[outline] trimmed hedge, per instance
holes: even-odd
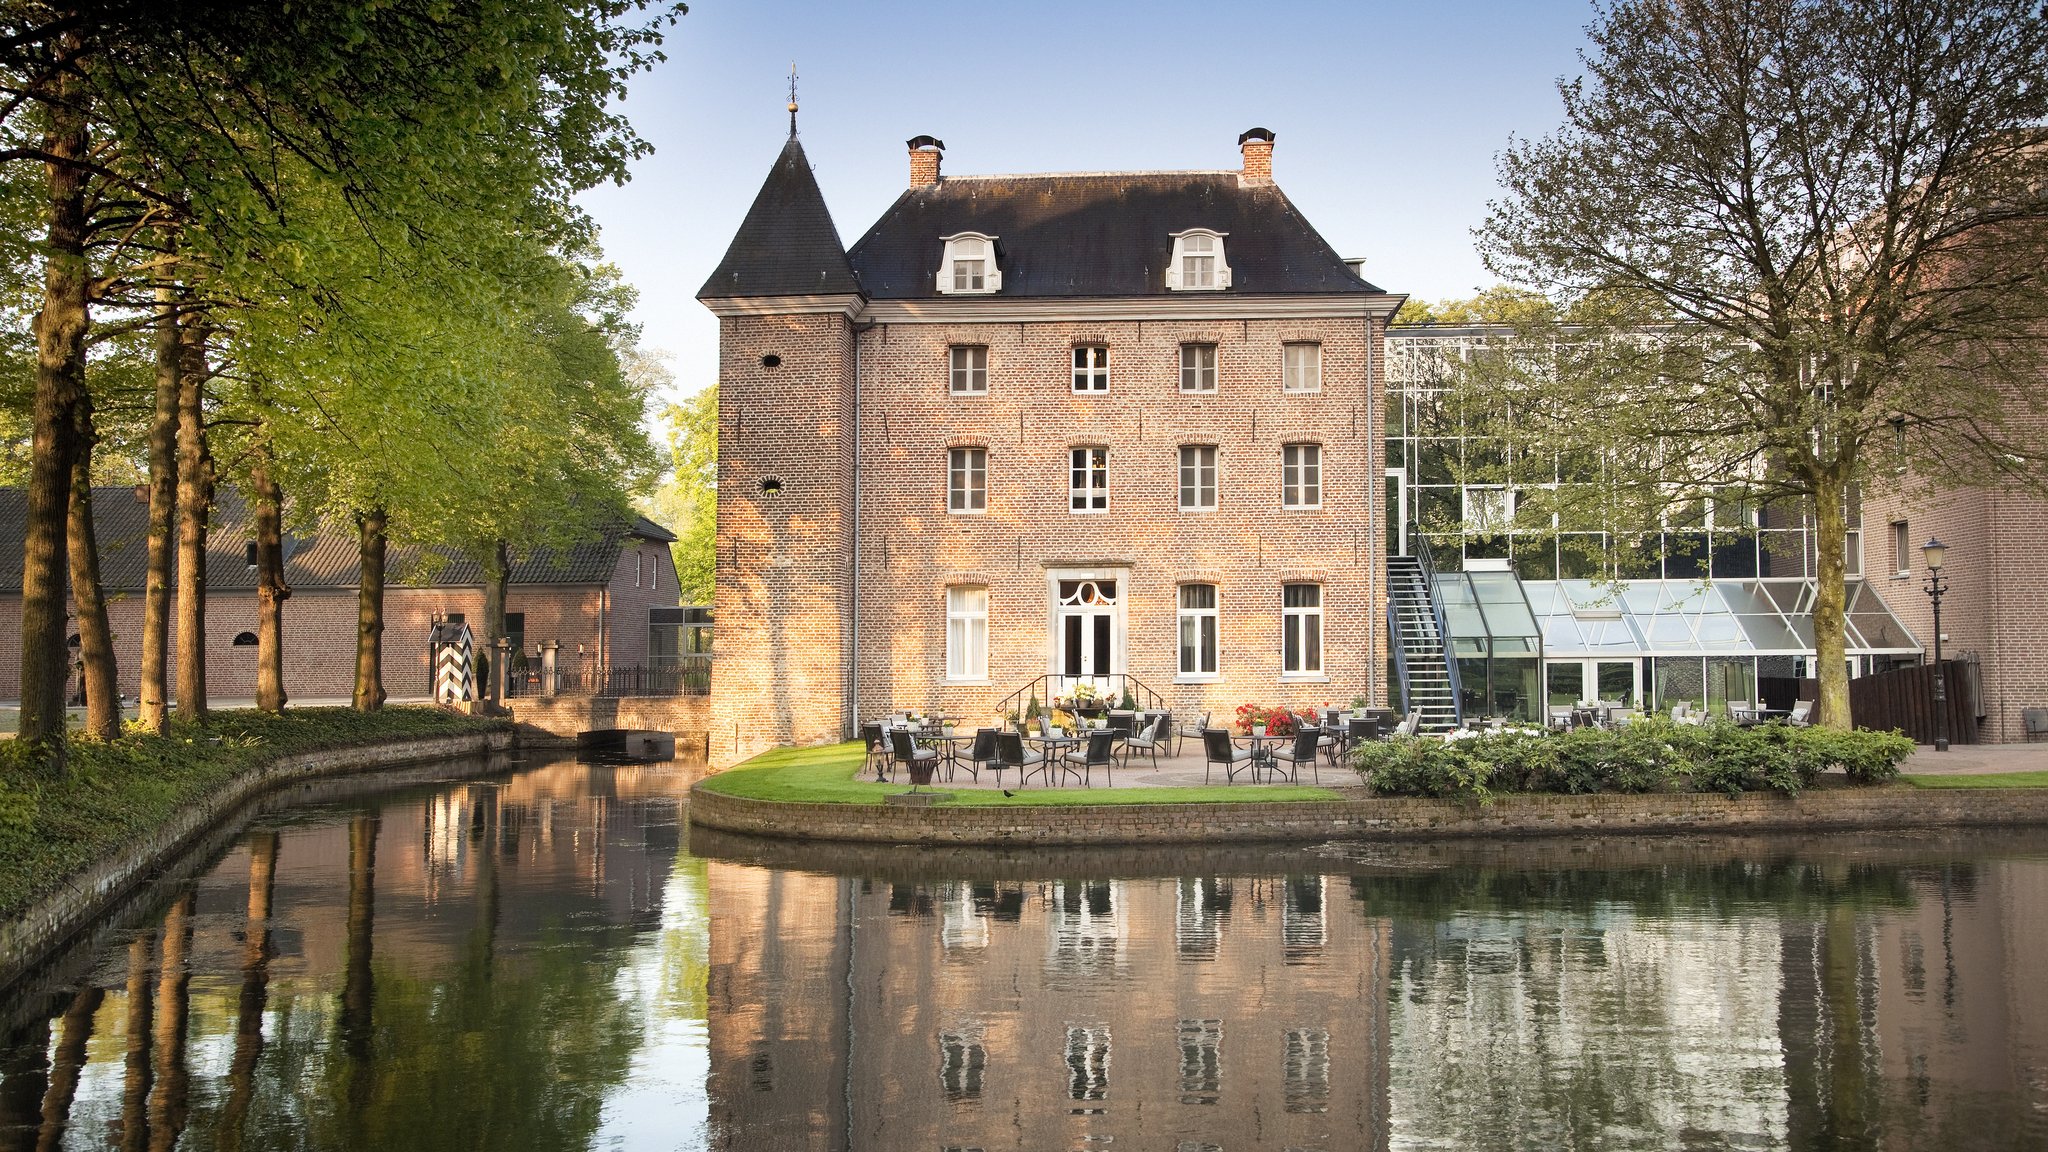
[[[1777,791],[1797,795],[1827,769],[1841,767],[1853,783],[1868,784],[1892,780],[1915,745],[1898,732],[1843,731],[1773,724],[1744,727],[1730,724],[1680,725],[1650,717],[1619,729],[1586,728],[1560,732],[1503,732],[1450,741],[1432,737],[1409,737],[1361,745],[1352,754],[1353,764],[1373,791],[1388,795],[1485,799],[1502,792],[1569,793],[1722,792]]]
[[[0,918],[14,915],[62,881],[161,825],[183,807],[199,801],[247,771],[294,753],[345,746],[507,728],[508,720],[464,716],[429,707],[390,707],[371,714],[344,708],[287,709],[281,716],[255,711],[217,711],[204,727],[175,722],[166,737],[129,734],[109,743],[74,738],[69,745],[69,769],[61,779],[48,778],[31,767],[25,747],[0,739]]]

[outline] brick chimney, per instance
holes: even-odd
[[[944,142],[928,135],[919,135],[908,140],[910,169],[909,186],[913,188],[928,187],[936,184],[940,178],[940,169]]]
[[[1275,134],[1267,129],[1256,127],[1243,132],[1239,138],[1243,159],[1241,179],[1246,184],[1273,184],[1272,157]]]

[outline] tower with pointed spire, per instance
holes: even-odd
[[[697,296],[720,320],[718,522],[715,615],[719,632],[712,696],[712,761],[727,764],[773,746],[841,740],[851,727],[855,422],[853,319],[865,299],[795,131],[794,78],[792,73],[791,133],[720,264]]]

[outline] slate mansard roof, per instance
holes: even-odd
[[[1380,289],[1359,278],[1275,185],[1245,183],[1235,171],[947,177],[928,187],[908,189],[853,247],[849,257],[867,294],[874,299],[935,299],[944,237],[968,230],[994,236],[1003,282],[999,297],[1122,297],[1169,294],[1164,282],[1176,233],[1199,228],[1225,233],[1225,256],[1233,277],[1225,295],[1380,294]]]
[[[564,550],[542,550],[515,558],[509,578],[514,585],[603,585],[610,582],[626,540],[636,538],[666,545],[677,537],[645,517],[637,515],[597,537]],[[144,589],[147,560],[147,505],[129,487],[95,487],[93,505],[103,588],[110,592],[140,592]],[[295,588],[355,588],[359,580],[357,541],[352,528],[328,525],[314,535],[287,534],[286,583]],[[218,493],[208,546],[207,585],[210,591],[254,591],[258,574],[246,564],[245,548],[252,535],[252,516],[237,491],[225,487]],[[483,583],[481,568],[474,560],[441,550],[411,546],[392,546],[387,559],[388,586],[475,587]],[[20,594],[27,506],[25,489],[0,489],[0,595]]]
[[[1383,290],[1359,277],[1271,182],[1246,182],[1236,170],[946,177],[905,191],[849,251],[843,247],[801,146],[793,136],[786,143],[720,264],[699,292],[699,299],[857,293],[876,300],[938,298],[937,276],[946,236],[968,231],[994,236],[1003,287],[989,299],[1169,296],[1164,280],[1176,233],[1199,228],[1223,233],[1232,286],[1217,295],[1383,295]]]

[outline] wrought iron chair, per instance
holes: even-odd
[[[1310,764],[1315,781],[1319,784],[1319,745],[1322,735],[1321,730],[1310,727],[1299,731],[1291,748],[1276,748],[1267,754],[1276,764],[1285,762],[1290,782],[1298,782],[1298,766],[1304,762]]]
[[[2028,708],[2022,710],[2023,726],[2027,742],[2034,742],[2048,736],[2048,708]]]
[[[1090,730],[1085,748],[1066,753],[1061,759],[1060,766],[1063,774],[1082,774],[1084,786],[1092,786],[1091,770],[1098,765],[1104,769],[1107,784],[1110,780],[1114,759],[1114,750],[1117,734],[1114,729]]]
[[[1175,741],[1171,755],[1179,757],[1182,741],[1191,735],[1199,740],[1203,738],[1203,732],[1209,728],[1213,712],[1204,712],[1199,721],[1184,724],[1173,730]]]
[[[1001,768],[1015,768],[1018,772],[1018,788],[1022,788],[1026,779],[1034,771],[1044,774],[1050,783],[1050,765],[1043,754],[1025,747],[1022,734],[1013,732],[998,733],[998,780]]]
[[[910,773],[914,785],[919,774],[918,765],[930,765],[930,771],[935,772],[942,758],[936,750],[917,746],[909,730],[904,728],[893,728],[889,733],[892,750],[892,758],[895,762],[903,764]]]
[[[998,754],[998,734],[995,728],[981,728],[976,731],[974,739],[964,759],[956,759],[956,765],[966,768],[978,783],[978,772],[986,767],[995,772],[998,785],[1000,788],[1002,764]]]
[[[1167,713],[1159,716],[1147,727],[1124,741],[1122,751],[1124,766],[1129,767],[1129,758],[1132,750],[1150,753],[1154,767],[1158,768],[1158,755],[1160,749],[1170,738],[1171,715]]]
[[[1210,767],[1221,764],[1226,772],[1226,783],[1232,782],[1237,771],[1251,769],[1256,781],[1256,763],[1252,750],[1237,748],[1231,741],[1230,733],[1224,729],[1206,728],[1201,733],[1206,753],[1205,774],[1205,785],[1209,782]]]

